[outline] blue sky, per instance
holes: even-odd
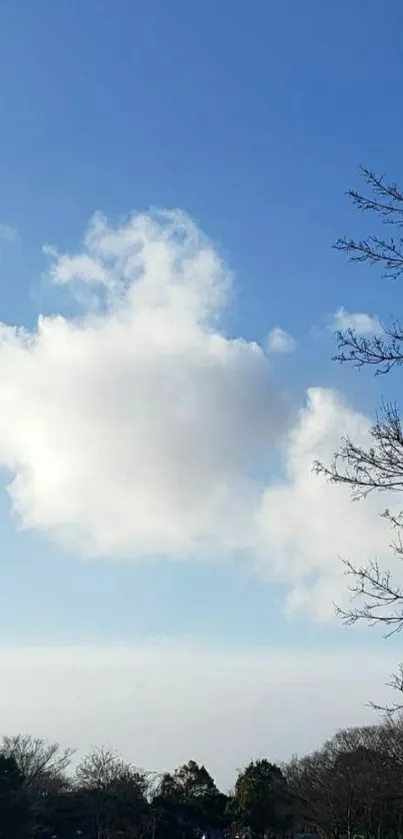
[[[70,462],[79,457],[74,438],[61,429],[57,443],[45,444],[55,427],[44,425],[42,410],[56,411],[53,402],[41,402],[45,382],[51,389],[51,374],[70,426],[78,429],[83,405],[75,390],[74,362],[61,356],[62,338],[53,326],[31,370],[26,349],[4,348],[0,434],[0,458],[5,467],[0,498],[0,636],[4,645],[97,645],[142,643],[158,637],[228,650],[263,648],[308,653],[379,648],[380,639],[372,633],[348,630],[318,614],[317,603],[339,593],[338,574],[314,561],[301,571],[309,551],[320,554],[322,536],[315,523],[302,553],[298,550],[298,528],[307,516],[321,517],[309,490],[288,535],[288,511],[298,507],[304,481],[293,473],[276,425],[299,429],[308,387],[318,389],[320,400],[309,407],[306,422],[333,420],[331,438],[318,431],[319,453],[328,452],[353,417],[335,401],[335,389],[342,391],[351,411],[370,416],[388,385],[332,364],[333,339],[330,327],[338,309],[387,319],[400,304],[401,292],[397,284],[385,284],[374,271],[350,266],[330,246],[339,235],[366,233],[370,221],[351,210],[344,189],[358,184],[360,163],[399,179],[401,158],[399,102],[402,82],[401,37],[403,10],[397,0],[390,0],[383,11],[375,0],[348,2],[242,0],[120,0],[116,5],[104,0],[8,1],[0,7],[0,101],[2,129],[0,147],[0,283],[1,321],[35,332],[38,316],[60,315],[68,325],[83,317],[83,300],[69,292],[77,277],[70,262],[68,282],[61,273],[63,258],[87,252],[81,243],[95,210],[110,220],[105,235],[124,229],[128,215],[156,207],[186,211],[233,273],[232,290],[219,312],[219,327],[207,326],[226,338],[225,352],[239,352],[246,371],[232,407],[214,398],[208,420],[213,427],[227,409],[231,437],[231,410],[242,415],[225,468],[242,470],[249,451],[248,435],[260,437],[264,454],[252,476],[267,487],[267,507],[257,512],[265,535],[228,548],[228,532],[210,519],[200,537],[210,539],[207,559],[199,546],[168,551],[132,530],[121,551],[116,527],[108,549],[92,510],[60,513],[40,482],[45,474],[51,487],[61,447]],[[44,434],[44,462],[10,434],[24,415],[28,434]],[[295,351],[264,355],[268,334],[278,326],[293,338]],[[201,418],[197,433],[203,435],[203,400],[198,404],[200,360],[186,374]],[[369,530],[364,552],[379,539],[370,528],[378,510],[374,507],[350,528]],[[95,557],[82,535],[69,542],[77,522],[104,545]],[[102,374],[79,356],[78,379],[88,373],[90,385]],[[21,482],[12,505],[6,489],[15,476]],[[336,529],[344,528],[345,506],[335,507]],[[147,390],[145,397],[151,417],[158,398]],[[255,411],[252,403],[266,395],[266,360],[271,389]],[[260,429],[266,417],[273,426],[270,441]],[[122,416],[137,417],[136,406],[123,404]],[[296,588],[297,610],[284,606]],[[263,348],[255,366],[253,341]],[[119,393],[110,415],[119,419]],[[100,478],[107,499],[108,471]],[[49,244],[58,249],[49,256],[42,249]],[[99,384],[110,395],[111,379]],[[216,443],[220,452],[226,441],[225,433]],[[278,486],[292,484],[288,497]],[[115,349],[105,350],[105,367]],[[195,482],[203,464],[195,461]],[[241,350],[231,339],[244,339]]]

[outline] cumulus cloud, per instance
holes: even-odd
[[[116,229],[98,214],[86,234],[83,252],[75,255],[54,255],[50,271],[55,283],[90,286],[89,310],[76,320],[42,316],[34,334],[3,325],[0,332],[0,462],[14,475],[9,489],[14,508],[25,526],[40,528],[92,555],[152,555],[187,556],[213,549],[223,552],[244,547],[250,540],[249,521],[258,488],[253,476],[262,458],[273,449],[286,419],[287,407],[282,394],[272,383],[267,359],[258,344],[224,337],[217,322],[231,283],[230,273],[210,244],[183,213],[136,215]]]
[[[337,555],[358,561],[385,556],[389,539],[385,522],[378,517],[377,498],[353,506],[342,487],[330,487],[311,473],[314,458],[329,460],[345,432],[366,441],[370,421],[347,406],[340,395],[323,388],[310,389],[305,407],[292,419],[287,398],[273,381],[267,354],[254,342],[227,337],[220,326],[220,316],[231,289],[231,274],[215,249],[186,215],[178,211],[135,215],[116,227],[98,213],[90,224],[80,252],[60,255],[55,248],[46,248],[53,283],[71,287],[84,307],[77,318],[41,317],[33,333],[3,324],[0,328],[0,464],[11,472],[9,491],[15,512],[24,527],[36,528],[87,555],[141,559],[156,555],[169,558],[245,556],[266,576],[289,584],[288,609],[307,609],[321,619],[333,613],[333,599],[345,590]],[[283,480],[270,479],[270,465],[282,462]],[[293,341],[276,328],[277,340]]]
[[[358,335],[364,336],[367,335],[379,335],[382,331],[382,327],[378,318],[366,313],[356,313],[348,312],[341,306],[335,313],[332,320],[331,328],[335,331],[343,331],[352,330]]]
[[[268,353],[292,353],[296,348],[296,341],[291,335],[279,327],[274,327],[269,333],[266,343],[266,349]]]
[[[303,754],[318,747],[340,727],[374,723],[376,718],[367,701],[390,702],[390,691],[382,688],[394,667],[393,655],[373,651],[333,651],[331,656],[326,652],[276,650],[216,651],[161,642],[125,647],[67,648],[0,648],[0,709],[3,733],[27,732],[77,747],[79,756],[96,744],[114,747],[135,764],[154,771],[168,770],[192,758],[206,764],[225,790],[233,784],[236,770],[251,759],[265,755],[271,760],[289,759],[295,752]]]
[[[287,580],[291,584],[287,609],[302,611],[306,614],[324,620],[332,615],[334,599],[342,605],[348,595],[346,581],[341,572],[341,559],[350,560],[359,565],[375,557],[393,567],[394,563],[389,546],[391,536],[388,523],[379,516],[386,506],[396,509],[397,498],[371,495],[365,501],[352,503],[348,493],[343,486],[330,486],[324,477],[314,474],[312,466],[316,459],[328,464],[340,444],[341,437],[350,436],[357,444],[368,445],[370,423],[368,418],[351,409],[337,392],[320,388],[311,388],[308,393],[306,406],[300,411],[298,419],[287,438],[284,450],[285,478],[265,488],[258,516],[264,560],[271,556],[270,568],[283,580]]]

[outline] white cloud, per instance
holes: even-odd
[[[330,486],[325,478],[315,475],[311,466],[316,459],[328,464],[339,445],[342,436],[351,436],[357,444],[368,444],[369,419],[348,407],[340,394],[321,388],[313,388],[308,393],[307,403],[286,441],[284,456],[285,479],[266,488],[258,516],[262,548],[262,560],[267,563],[269,556],[271,572],[291,584],[287,608],[304,611],[309,616],[325,619],[333,614],[333,602],[344,603],[347,595],[347,584],[342,572],[341,559],[353,560],[356,565],[364,564],[375,557],[393,567],[394,563],[389,546],[391,539],[389,527],[380,514],[387,505],[394,510],[398,499],[371,495],[364,501],[352,503],[347,490],[341,486]]]
[[[258,488],[252,478],[261,458],[271,451],[286,420],[286,400],[272,383],[265,353],[255,343],[228,339],[219,331],[218,318],[230,285],[231,276],[214,249],[184,214],[135,215],[119,228],[113,228],[98,214],[91,223],[82,255],[56,257],[50,272],[56,283],[89,282],[96,304],[77,322],[60,317],[42,317],[34,334],[3,326],[0,333],[0,462],[14,474],[10,490],[14,508],[25,526],[39,528],[91,554],[143,556],[157,553],[174,557],[209,551],[210,546],[221,552],[244,547],[250,540],[248,522]]]
[[[383,687],[395,665],[392,655],[374,651],[292,652],[288,650],[229,652],[158,643],[122,648],[0,648],[0,711],[3,733],[27,732],[78,747],[80,754],[97,744],[115,747],[128,759],[147,769],[159,771],[169,769],[192,758],[205,763],[225,790],[233,783],[236,770],[253,758],[266,755],[270,760],[288,759],[295,752],[303,754],[319,746],[340,727],[376,722],[376,715],[366,706],[369,701],[391,701],[391,693]]]
[[[71,256],[47,248],[54,283],[71,284],[87,305],[81,318],[41,317],[34,333],[3,325],[0,329],[0,463],[11,472],[10,496],[22,526],[36,528],[85,554],[143,559],[157,554],[168,558],[223,557],[241,552],[268,578],[275,577],[289,585],[288,607],[304,609],[322,619],[333,613],[333,598],[341,598],[346,588],[337,556],[365,561],[373,555],[388,558],[389,535],[376,498],[352,506],[346,490],[329,486],[311,473],[314,458],[329,460],[345,432],[365,439],[369,421],[349,408],[335,392],[321,388],[309,390],[307,405],[294,420],[291,430],[288,400],[271,379],[269,359],[256,343],[226,337],[220,329],[220,315],[231,286],[231,275],[214,248],[184,213],[137,214],[115,229],[99,214],[91,221],[82,252]],[[270,464],[278,461],[282,453],[284,481],[270,483]]]
[[[279,327],[275,327],[270,332],[267,338],[266,345],[266,349],[268,353],[292,353],[296,348],[296,341],[291,335]]]
[[[18,238],[17,230],[13,227],[4,224],[0,224],[0,242],[4,243],[5,242],[13,242]]]
[[[358,335],[377,335],[382,333],[382,327],[379,320],[376,316],[370,315],[366,313],[354,313],[348,312],[341,306],[335,313],[332,320],[331,329],[335,331],[343,331],[352,330]]]

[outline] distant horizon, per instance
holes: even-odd
[[[237,771],[251,760],[264,757],[275,763],[287,761],[295,754],[302,756],[318,749],[341,728],[376,724],[382,721],[381,715],[368,706],[371,700],[381,703],[391,701],[391,693],[385,684],[395,664],[394,655],[369,652],[358,657],[355,652],[335,655],[303,653],[296,659],[293,652],[254,651],[230,652],[187,644],[160,641],[129,646],[47,647],[0,647],[0,674],[6,687],[0,699],[3,734],[30,734],[77,750],[75,761],[96,746],[110,747],[136,766],[158,772],[169,771],[191,759],[204,764],[224,791],[232,786]]]

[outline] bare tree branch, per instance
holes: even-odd
[[[403,428],[397,403],[384,403],[369,433],[370,439],[366,447],[346,436],[330,464],[314,463],[316,473],[325,476],[331,483],[345,486],[350,490],[353,501],[362,499],[375,492],[396,494],[403,491]],[[337,608],[338,613],[346,624],[365,622],[370,626],[379,625],[384,626],[386,637],[403,630],[403,590],[389,569],[383,570],[375,557],[359,567],[349,560],[343,561],[350,581],[351,604],[347,609]],[[389,326],[383,325],[380,331],[372,335],[360,335],[352,329],[336,332],[337,351],[334,359],[342,363],[350,362],[358,368],[368,366],[375,369],[376,374],[387,374],[403,365],[403,324],[397,317]],[[395,182],[389,183],[383,175],[379,177],[369,169],[362,168],[363,181],[369,189],[369,195],[351,189],[347,194],[359,211],[373,213],[382,223],[395,226],[397,230],[403,226],[403,193]],[[403,235],[399,234],[386,239],[375,233],[364,239],[341,238],[336,241],[335,248],[346,253],[352,262],[367,262],[381,267],[384,276],[399,278],[403,273]],[[383,515],[389,522],[394,532],[394,540],[391,549],[395,558],[403,560],[403,511],[397,512],[386,509]],[[403,694],[403,666],[392,676],[390,685]],[[402,707],[397,703],[386,710],[394,712]]]
[[[353,329],[336,332],[337,352],[332,359],[342,363],[351,362],[358,368],[368,365],[374,367],[378,375],[390,372],[393,367],[403,364],[403,327],[399,322],[395,322],[388,327],[383,327],[381,335],[365,336],[358,335]]]

